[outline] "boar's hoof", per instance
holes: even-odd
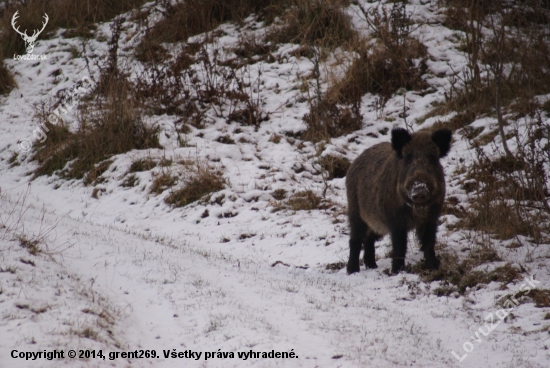
[[[440,265],[440,262],[436,256],[435,255],[431,257],[427,257],[425,260],[425,265],[426,269],[434,270],[438,270]]]
[[[372,260],[365,260],[365,265],[366,269],[374,269],[378,268],[376,261]]]
[[[403,258],[394,258],[392,261],[392,268],[391,273],[393,274],[397,274],[401,271],[405,269],[405,259]]]
[[[347,267],[347,273],[348,275],[359,272],[360,270],[359,263],[352,262],[348,262]]]

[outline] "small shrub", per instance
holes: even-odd
[[[211,193],[224,189],[226,181],[222,174],[209,166],[199,163],[196,168],[196,172],[190,175],[182,188],[174,190],[163,200],[168,204],[174,207],[182,207],[194,202]]]
[[[410,14],[406,13],[404,3],[394,3],[389,13],[384,7],[380,13],[377,7],[362,11],[376,38],[376,43],[372,45],[364,40],[359,41],[356,51],[359,55],[352,63],[342,81],[333,85],[327,93],[341,103],[355,103],[366,93],[380,94],[385,101],[395,92],[402,87],[408,90],[421,90],[429,87],[421,77],[427,69],[426,62],[427,51],[425,46],[419,41],[409,36],[411,23]]]
[[[354,131],[361,129],[362,125],[362,117],[359,104],[355,104],[351,107],[340,106],[335,102],[325,100],[320,103],[315,102],[311,105],[310,112],[304,115],[303,120],[306,126],[306,130],[301,133],[301,138],[311,141],[316,142],[323,140],[328,140],[332,137],[336,137],[349,134]]]

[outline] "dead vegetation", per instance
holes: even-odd
[[[245,125],[258,127],[262,122],[269,120],[269,114],[262,109],[264,101],[259,92],[261,80],[261,71],[256,75],[251,75],[248,66],[225,59],[218,49],[208,44],[202,44],[196,50],[193,46],[184,48],[174,60],[161,63],[148,63],[136,82],[136,95],[143,104],[149,107],[152,113],[159,115],[165,114],[178,116],[177,125],[178,132],[185,133],[189,131],[189,127],[204,128],[206,121],[206,111],[211,110],[216,117],[224,118],[229,123],[233,121]],[[194,64],[193,68],[189,67]]]
[[[472,141],[478,159],[468,171],[468,183],[472,183],[471,187],[465,189],[472,192],[475,199],[472,203],[470,211],[465,214],[460,223],[464,227],[489,233],[500,239],[510,239],[521,235],[525,236],[528,240],[538,244],[547,240],[549,231],[547,223],[550,218],[550,191],[548,187],[550,156],[548,152],[548,142],[550,127],[542,120],[539,113],[532,118],[526,118],[526,132],[520,132],[517,128],[512,135],[517,143],[517,151],[511,159],[506,156],[488,155],[477,143]]]
[[[165,202],[173,207],[183,207],[202,198],[207,195],[224,189],[226,182],[222,172],[210,166],[206,163],[197,161],[191,171],[187,173],[183,186],[177,189],[172,190],[169,195],[165,198]]]
[[[151,158],[141,158],[143,159],[138,159],[132,162],[128,171],[128,173],[132,173],[139,172],[148,171],[156,167],[157,165],[156,161]]]
[[[348,0],[319,1],[317,0],[296,0],[287,2],[287,10],[282,16],[282,24],[274,28],[268,35],[267,40],[277,44],[282,43],[294,43],[304,45],[313,45],[331,48],[342,47],[355,41],[357,35],[351,24],[349,16],[344,12],[343,7],[349,5]]]
[[[324,155],[319,161],[319,163],[323,169],[327,172],[328,176],[328,180],[336,178],[344,178],[348,170],[351,165],[350,161],[344,157],[333,155]]]
[[[77,125],[75,130],[71,131],[68,124],[59,117],[55,121],[54,125],[50,120],[53,107],[40,106],[35,115],[38,124],[47,128],[47,139],[35,143],[32,159],[38,161],[39,166],[34,173],[34,178],[43,175],[51,175],[56,171],[61,177],[79,179],[84,179],[85,184],[97,183],[101,174],[107,170],[111,162],[109,157],[136,149],[161,148],[158,138],[158,128],[148,126],[143,120],[139,101],[136,96],[134,86],[119,69],[116,56],[123,19],[119,18],[112,25],[112,36],[110,42],[110,52],[106,62],[100,69],[101,73],[100,79],[95,89],[86,96],[86,108],[78,108],[76,113]]]
[[[447,26],[465,32],[461,48],[469,62],[463,70],[456,71],[449,77],[450,87],[445,96],[445,103],[435,108],[429,115],[447,114],[456,110],[456,115],[448,122],[438,122],[430,129],[435,129],[443,125],[459,132],[468,140],[475,153],[475,163],[466,169],[467,175],[461,187],[470,197],[468,210],[461,206],[447,206],[445,211],[458,217],[460,221],[452,228],[464,228],[502,240],[513,240],[518,247],[527,242],[540,244],[548,241],[550,212],[548,183],[550,162],[548,151],[549,128],[545,118],[545,110],[536,96],[547,95],[550,90],[550,71],[541,65],[549,65],[550,36],[548,29],[550,14],[548,4],[538,1],[512,2],[490,1],[455,1],[446,3]],[[497,127],[489,130],[482,127],[473,129],[469,124],[484,116],[496,118]]]
[[[518,270],[516,266],[509,263],[495,268],[489,271],[481,270],[479,266],[502,260],[491,246],[476,246],[471,249],[466,257],[461,260],[456,253],[444,252],[440,252],[439,257],[441,264],[438,270],[425,271],[421,263],[413,266],[412,271],[421,274],[423,282],[429,282],[440,281],[439,285],[434,291],[437,296],[447,296],[455,292],[462,294],[471,289],[475,289],[485,284],[492,282],[501,282],[504,288],[509,283],[513,282],[522,278],[521,274],[522,270]]]
[[[40,39],[45,39],[54,35],[59,28],[67,29],[64,34],[65,37],[90,37],[97,23],[109,20],[122,13],[126,12],[144,4],[145,0],[124,0],[116,1],[100,0],[89,2],[66,0],[40,0],[20,1],[8,0],[0,10],[0,45],[4,55],[25,54],[25,45],[21,37],[12,30],[11,21],[13,15],[17,10],[19,15],[17,22],[21,30],[31,30],[39,28],[44,20],[43,17],[46,12],[49,18],[45,31],[40,35]]]
[[[308,211],[322,209],[326,209],[332,207],[332,204],[311,190],[306,190],[298,191],[288,196],[285,190],[277,190],[271,194],[277,201],[273,203],[273,207],[272,211],[275,212],[283,210],[300,211]]]
[[[304,116],[303,120],[307,127],[303,134],[303,138],[314,142],[348,134],[362,127],[361,100],[366,93],[379,94],[379,103],[382,107],[392,95],[399,90],[423,90],[429,86],[422,78],[427,69],[426,62],[427,54],[425,46],[409,35],[414,29],[410,14],[406,12],[404,3],[394,3],[391,8],[385,7],[374,7],[369,10],[361,9],[373,36],[372,40],[363,39],[356,36],[348,36],[347,48],[357,55],[352,61],[343,78],[332,83],[325,94],[321,96],[319,81],[320,76],[319,65],[322,55],[318,48],[310,46],[314,68],[313,77],[317,80],[316,97],[310,100],[310,112]]]
[[[189,37],[210,31],[225,22],[240,22],[251,14],[256,14],[265,19],[271,20],[277,15],[286,2],[270,0],[190,0],[173,2],[165,0],[161,1],[163,18],[152,27],[148,31],[144,42],[148,45],[158,45],[162,43],[186,42]]]
[[[426,63],[427,54],[426,47],[419,41],[410,36],[411,32],[418,27],[413,25],[410,14],[406,12],[404,3],[394,3],[390,10],[386,7],[374,7],[369,10],[361,9],[374,38],[374,41],[361,40],[355,50],[359,56],[353,62],[343,80],[334,86],[328,94],[336,96],[339,102],[353,103],[366,93],[378,94],[386,100],[399,89],[412,90],[421,90],[429,87],[422,77],[427,69]]]
[[[105,163],[109,157],[135,149],[160,148],[157,128],[147,126],[143,121],[136,101],[132,96],[130,83],[125,80],[119,80],[113,79],[105,88],[105,96],[98,96],[93,110],[82,110],[80,114],[78,128],[73,134],[66,125],[54,125],[44,120],[39,121],[50,129],[46,141],[36,143],[33,159],[38,161],[39,165],[33,176],[50,175],[57,171],[61,177],[81,179],[86,176],[85,184],[91,183],[108,168]],[[103,161],[103,165],[95,166]],[[48,115],[41,117],[46,119]],[[71,164],[67,167],[69,160]]]
[[[499,124],[499,135],[504,139],[504,128],[507,123],[505,115],[515,102],[521,101],[522,106],[532,106],[534,96],[547,94],[550,89],[550,71],[542,66],[550,62],[550,44],[547,29],[550,13],[547,4],[538,1],[516,2],[484,1],[457,1],[447,3],[447,23],[449,27],[462,30],[466,36],[462,48],[468,60],[468,64],[464,70],[454,72],[449,78],[451,87],[446,94],[445,104],[436,108],[437,112],[444,114],[454,111],[479,117],[486,115],[497,117]],[[505,145],[504,150],[510,151]],[[511,152],[505,152],[510,157]]]
[[[14,79],[12,74],[6,66],[3,59],[1,52],[0,53],[0,95],[4,95],[9,93],[15,86],[16,88],[16,83]]]

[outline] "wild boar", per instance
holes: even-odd
[[[445,194],[445,184],[444,171],[438,159],[447,155],[451,147],[452,132],[447,129],[441,129],[432,133],[422,132],[410,133],[401,128],[391,130],[391,143],[381,143],[365,150],[352,164],[347,174],[346,181],[350,235],[349,245],[350,253],[347,268],[348,274],[359,272],[361,245],[364,244],[364,261],[366,268],[377,268],[374,243],[384,235],[390,234],[393,250],[391,272],[395,274],[404,268],[407,248],[407,233],[414,228],[424,254],[426,269],[438,269],[440,263],[435,254],[434,247],[436,242],[437,222],[443,206]]]

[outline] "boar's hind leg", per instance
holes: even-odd
[[[396,227],[390,230],[390,236],[391,236],[393,252],[392,267],[391,273],[396,274],[403,270],[405,265],[405,259],[407,248],[407,232],[406,228]]]
[[[369,230],[366,224],[359,218],[350,218],[350,236],[349,245],[350,249],[349,258],[347,266],[347,273],[350,274],[361,271],[359,264],[362,240],[368,230]]]
[[[417,237],[421,244],[421,250],[424,251],[425,265],[427,269],[438,269],[440,263],[435,254],[435,250],[434,250],[436,239],[437,226],[436,222],[431,222],[427,224],[417,228],[416,233]]]
[[[375,249],[374,245],[376,241],[380,239],[380,236],[374,233],[372,230],[368,229],[363,239],[364,248],[364,261],[366,269],[373,269],[377,268],[375,257]]]

